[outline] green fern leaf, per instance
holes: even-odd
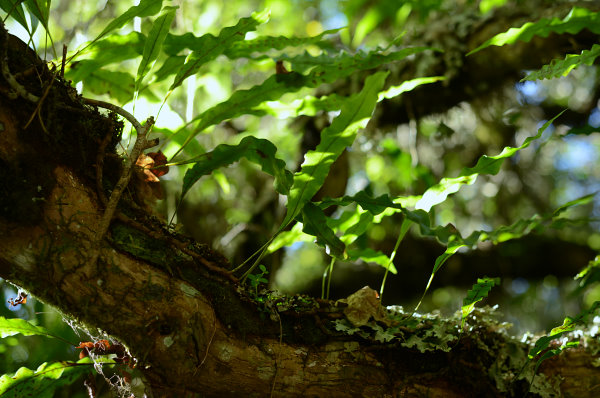
[[[554,18],[550,19],[542,19],[536,23],[531,22],[525,23],[521,28],[511,28],[506,32],[498,34],[467,54],[467,56],[475,53],[493,45],[498,46],[515,43],[517,41],[524,41],[528,42],[535,36],[546,37],[551,33],[565,34],[563,33],[575,34],[586,28],[596,34],[600,34],[600,13],[594,12],[584,8],[577,7],[573,7],[570,13],[563,19]]]
[[[0,337],[3,338],[14,335],[21,334],[25,336],[38,335],[54,338],[60,338],[51,333],[50,331],[43,327],[34,325],[26,320],[18,318],[7,319],[3,317],[0,317]]]
[[[322,209],[310,202],[307,202],[302,209],[303,223],[303,232],[316,237],[316,243],[326,249],[327,254],[333,257],[343,259],[347,258],[347,255],[345,251],[345,244],[337,237],[335,233],[327,224],[327,218]]]
[[[190,123],[198,122],[193,131],[187,138],[173,157],[180,153],[187,144],[192,141],[195,136],[209,127],[225,120],[245,114],[264,115],[264,110],[258,107],[265,102],[275,100],[287,93],[295,92],[304,87],[313,88],[325,83],[330,83],[354,73],[359,70],[372,69],[390,61],[402,59],[415,53],[430,49],[426,47],[417,47],[400,50],[386,55],[373,52],[366,55],[361,53],[353,57],[347,54],[341,58],[332,58],[332,63],[315,69],[306,76],[296,72],[285,74],[277,74],[270,77],[261,84],[246,90],[235,91],[229,99],[207,110],[192,120]],[[338,60],[339,64],[334,63]]]
[[[250,31],[255,30],[257,26],[267,21],[270,13],[267,10],[260,13],[253,13],[251,17],[243,18],[234,26],[223,28],[217,37],[208,34],[196,39],[193,45],[193,50],[186,59],[184,64],[178,72],[170,88],[172,90],[181,85],[186,78],[196,73],[202,65],[214,59],[225,51],[234,43],[238,41],[244,40],[245,34]]]
[[[138,68],[135,84],[135,92],[134,97],[138,93],[141,82],[151,68],[158,57],[162,45],[168,33],[178,7],[174,7],[168,6],[163,9],[160,16],[156,19],[152,25],[152,28],[145,43],[142,59]]]
[[[600,45],[594,44],[590,50],[584,50],[580,55],[572,54],[567,54],[564,60],[552,60],[550,64],[544,65],[540,70],[529,73],[526,77],[521,80],[521,82],[528,80],[531,81],[535,80],[550,79],[567,75],[574,69],[582,65],[592,65],[597,57],[600,56]]]
[[[275,156],[277,149],[271,142],[265,139],[261,139],[251,136],[247,136],[237,145],[232,145],[222,144],[218,146],[212,151],[191,160],[185,163],[195,163],[193,167],[187,171],[184,177],[182,191],[182,198],[197,181],[202,177],[221,167],[227,166],[237,161],[243,157],[261,166],[262,170],[275,178],[274,184],[276,191],[282,194],[287,194],[292,183],[292,173],[285,168],[285,162]]]
[[[24,367],[20,368],[14,375],[3,375],[0,379],[0,397],[5,398],[20,398],[25,397],[48,398],[53,398],[56,390],[63,386],[72,384],[79,378],[87,374],[94,369],[94,364],[89,358],[85,358],[77,362],[70,362],[64,361],[52,363],[45,363],[39,366],[35,371]],[[114,363],[114,360],[107,363]]]
[[[126,35],[111,35],[99,41],[93,46],[79,53],[87,58],[72,64],[65,74],[66,77],[74,82],[85,81],[85,78],[104,66],[114,63],[136,58],[143,54],[146,38],[143,34],[136,32],[132,32]]]
[[[486,278],[478,278],[477,283],[473,285],[472,289],[467,292],[467,297],[463,299],[463,303],[461,308],[462,320],[461,325],[461,329],[463,329],[467,316],[474,310],[475,304],[487,297],[490,290],[495,286],[500,284],[500,278]]]
[[[376,104],[378,95],[389,72],[379,72],[366,78],[366,80],[360,95],[346,102],[342,108],[340,115],[334,119],[330,127],[321,132],[321,141],[315,150],[307,152],[300,172],[296,173],[288,196],[287,213],[282,223],[280,231],[292,221],[301,211],[304,206],[316,193],[322,186],[329,172],[331,165],[340,155],[346,147],[352,145],[359,129],[365,127],[369,120]]]

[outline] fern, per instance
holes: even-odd
[[[530,41],[534,36],[547,37],[551,33],[565,34],[563,33],[576,34],[582,30],[587,29],[596,34],[600,34],[600,13],[594,12],[584,8],[574,7],[563,20],[557,18],[547,19],[542,19],[537,22],[528,22],[519,28],[512,28],[505,32],[496,35],[468,53],[467,56],[471,55],[493,45],[494,46],[502,46],[508,44],[512,44],[518,41]]]
[[[331,125],[321,133],[321,141],[315,150],[307,152],[300,172],[295,174],[288,198],[287,213],[280,228],[282,230],[298,215],[304,206],[317,192],[322,186],[328,174],[332,163],[340,156],[344,149],[352,144],[360,128],[364,128],[369,120],[377,102],[378,94],[382,87],[389,72],[379,72],[366,78],[363,89],[359,95],[347,101],[342,108],[340,115],[334,119]]]
[[[487,297],[490,290],[496,285],[500,285],[500,278],[486,278],[478,278],[477,283],[468,291],[467,296],[463,301],[463,304],[461,308],[461,314],[462,318],[461,325],[461,329],[464,329],[465,322],[468,315],[474,310],[475,304]]]
[[[235,162],[244,157],[254,163],[260,165],[263,171],[275,177],[275,190],[284,195],[288,193],[292,183],[292,174],[285,167],[285,162],[275,157],[276,148],[272,143],[265,139],[260,139],[250,136],[243,138],[239,145],[232,145],[222,144],[218,146],[212,151],[184,163],[194,163],[193,167],[187,171],[183,179],[182,198],[197,181],[203,176],[208,174],[221,167],[227,166]]]
[[[224,28],[217,37],[207,34],[198,39],[197,47],[187,57],[184,64],[178,71],[170,88],[170,91],[181,85],[186,78],[196,73],[202,65],[214,59],[221,54],[235,42],[243,40],[246,33],[255,29],[258,25],[266,22],[269,17],[269,12],[265,11],[260,13],[253,13],[251,17],[241,19],[235,26]]]
[[[134,97],[137,95],[141,83],[151,67],[152,67],[158,56],[162,45],[168,33],[171,24],[175,16],[175,11],[179,8],[168,6],[163,9],[160,16],[153,22],[151,30],[145,43],[142,59],[138,68],[135,84]]]
[[[72,384],[79,378],[87,374],[94,369],[94,364],[90,358],[84,358],[77,362],[72,362],[64,361],[52,363],[44,363],[34,370],[23,367],[18,370],[14,375],[3,375],[0,379],[0,397],[5,398],[19,398],[23,397],[52,398],[56,390],[63,386]],[[96,359],[96,362],[105,362],[111,364],[115,361],[108,360]]]
[[[306,75],[294,71],[287,74],[277,74],[270,77],[261,84],[246,90],[239,90],[233,93],[229,99],[207,110],[192,120],[189,124],[197,123],[191,134],[185,139],[175,156],[197,135],[209,127],[224,121],[244,114],[261,115],[265,112],[258,108],[261,104],[278,99],[286,93],[295,92],[304,87],[313,88],[326,83],[331,83],[361,70],[371,69],[392,61],[403,59],[413,54],[431,49],[427,47],[413,47],[392,52],[386,55],[375,52],[359,53],[353,56],[345,53],[335,57],[327,57],[331,61],[316,68]]]
[[[590,50],[584,50],[580,55],[572,54],[567,54],[564,60],[552,60],[550,64],[543,66],[540,70],[529,73],[526,77],[521,80],[521,82],[528,80],[531,81],[535,80],[550,79],[567,75],[574,69],[582,65],[592,65],[597,57],[600,56],[600,45],[594,44]]]

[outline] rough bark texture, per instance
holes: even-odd
[[[448,350],[436,349],[436,326],[457,335],[456,328],[429,318],[416,328],[397,328],[402,337],[383,344],[375,333],[378,327],[383,330],[397,325],[381,317],[379,308],[367,309],[366,321],[349,325],[362,330],[361,336],[337,332],[334,322],[349,318],[348,303],[335,303],[304,298],[269,298],[259,305],[226,270],[229,265],[217,252],[165,229],[161,222],[145,213],[142,195],[149,195],[141,178],[133,181],[106,236],[97,244],[98,225],[104,211],[96,180],[99,164],[104,164],[100,190],[109,194],[121,171],[121,161],[113,154],[121,126],[113,116],[104,116],[86,105],[58,75],[49,71],[23,43],[0,32],[0,54],[7,49],[9,68],[27,92],[42,98],[40,106],[26,99],[4,80],[0,80],[0,189],[0,275],[88,326],[105,331],[126,345],[135,357],[154,396],[183,396],[194,392],[207,396],[262,396],[405,397],[523,396],[528,384],[523,374],[513,378],[525,361],[528,346],[508,337],[502,327],[492,322],[475,323],[473,329],[443,346]],[[592,365],[593,355],[581,349],[545,364],[532,392],[553,391],[569,396],[589,396],[600,377],[600,372]],[[549,376],[566,376],[562,381]],[[414,338],[420,342],[405,345]]]

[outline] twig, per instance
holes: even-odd
[[[62,78],[64,79],[64,74],[66,61],[67,51],[67,45],[65,44],[63,44],[63,49],[62,58],[61,69],[60,73]]]
[[[146,132],[144,128],[141,124],[132,114],[120,107],[110,103],[104,101],[87,98],[82,98],[86,104],[95,106],[110,110],[122,116],[130,122],[136,130],[138,134],[138,137],[134,146],[135,151],[135,145],[137,145],[138,141],[141,136],[141,132],[144,131],[144,138]],[[135,159],[137,160],[137,156]]]
[[[39,118],[40,124],[45,133],[49,134],[45,126],[41,117],[41,107],[51,88],[57,75],[56,72],[52,77],[52,79],[45,89],[42,96],[39,100],[35,109],[27,123],[25,124],[24,129],[27,129],[33,120],[37,112]]]
[[[117,208],[118,203],[123,192],[129,183],[133,170],[136,161],[140,155],[148,146],[147,134],[154,123],[153,117],[149,117],[146,121],[145,126],[142,126],[133,115],[118,106],[102,101],[84,98],[84,102],[88,104],[97,106],[111,110],[127,119],[137,130],[137,135],[135,143],[128,160],[117,183],[114,188],[107,203],[98,228],[93,244],[92,252],[90,258],[91,264],[95,265],[99,254],[99,244],[104,239]]]

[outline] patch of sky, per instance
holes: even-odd
[[[515,279],[510,283],[509,288],[511,292],[515,295],[520,295],[525,293],[529,288],[529,282],[525,279],[520,277]]]
[[[588,124],[593,127],[596,128],[600,127],[600,109],[597,107],[592,110],[588,119]]]
[[[339,2],[336,0],[324,0],[320,2],[320,7],[322,18],[322,23],[325,30],[339,28],[347,26],[348,22],[346,16],[339,7]]]
[[[526,81],[521,83],[517,83],[515,87],[518,93],[517,98],[520,104],[529,104],[538,105],[542,102],[547,98],[547,92],[544,86],[537,82],[531,81]]]
[[[590,143],[587,137],[567,136],[564,139],[566,145],[564,150],[555,157],[555,166],[558,170],[567,171],[571,171],[586,168],[595,164],[598,160],[598,151],[596,147]]]

